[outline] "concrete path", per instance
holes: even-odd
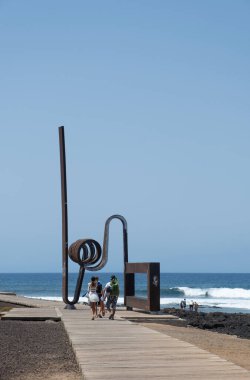
[[[52,308],[41,305],[39,309],[29,309],[31,315],[38,317],[40,312],[49,316],[52,310],[63,322],[85,380],[97,380],[114,379],[119,380],[160,379],[188,379],[217,380],[222,379],[233,380],[250,379],[250,372],[234,364],[184,341],[179,340],[129,321],[122,318],[130,315],[139,318],[143,314],[134,312],[118,311],[116,319],[112,321],[106,317],[92,321],[89,308],[77,304],[77,310],[65,310],[62,303],[58,302]],[[6,314],[6,317],[13,315],[23,316],[23,308],[18,308]],[[155,318],[163,318],[163,316],[149,315],[150,319]],[[40,303],[35,300],[36,306]]]

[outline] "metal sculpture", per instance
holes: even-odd
[[[97,271],[103,268],[106,264],[108,260],[109,228],[110,223],[113,219],[117,219],[121,221],[123,226],[123,240],[124,272],[125,274],[125,268],[128,261],[128,252],[127,223],[125,218],[120,215],[113,215],[108,218],[105,224],[104,232],[103,249],[97,241],[93,239],[79,239],[68,247],[68,219],[67,196],[66,160],[65,147],[64,127],[63,126],[59,128],[60,159],[61,177],[61,191],[62,213],[62,262],[63,266],[62,271],[63,274],[62,279],[62,292],[63,300],[67,308],[73,309],[75,304],[78,302],[82,286],[85,270],[93,271]],[[69,300],[68,295],[68,257],[80,266],[74,296],[72,301]]]
[[[126,263],[125,268],[125,279],[126,283],[125,296],[125,304],[130,311],[134,308],[142,309],[147,311],[154,312],[160,311],[160,263],[155,263],[152,262],[148,263]],[[143,298],[136,296],[135,287],[135,273],[145,273],[147,276],[147,298]]]

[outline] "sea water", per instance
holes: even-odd
[[[250,313],[250,274],[233,274],[185,273],[161,273],[160,282],[160,297],[161,308],[168,307],[179,307],[180,301],[185,297],[188,305],[191,301],[196,301],[200,307],[200,311],[214,311]],[[21,273],[9,274],[5,273],[0,275],[0,291],[14,292],[19,295],[50,300],[62,300],[61,292],[62,284],[62,275],[59,273]],[[87,290],[87,284],[90,280],[90,276],[97,275],[104,286],[110,279],[111,273],[104,273],[102,272],[94,273],[86,272],[84,279],[81,295],[79,302],[88,301],[84,295]],[[135,274],[135,295],[145,298],[147,295],[147,279],[146,274]],[[73,297],[75,286],[77,279],[77,273],[69,273],[69,296]],[[123,304],[123,273],[113,273],[118,277],[120,284],[120,290],[119,305]]]

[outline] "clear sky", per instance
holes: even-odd
[[[0,169],[1,173],[0,272],[61,272],[61,213],[58,126],[65,125],[68,179],[69,227],[69,244],[80,238],[94,238],[102,244],[105,219],[115,213],[123,214],[128,222],[130,261],[160,261],[163,272],[250,272],[250,67],[250,2],[246,0],[188,0],[67,1],[63,0],[0,0]],[[104,271],[122,271],[121,225],[116,220],[111,226],[109,262]],[[78,271],[77,265],[71,265],[71,271]]]

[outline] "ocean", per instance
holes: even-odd
[[[161,308],[168,307],[179,307],[180,301],[185,297],[188,304],[192,300],[197,302],[200,306],[199,310],[207,312],[213,311],[250,313],[250,273],[243,274],[197,273],[161,273],[160,285],[161,291]],[[14,292],[19,295],[50,300],[61,300],[62,275],[59,273],[0,273],[0,292]],[[80,299],[79,302],[86,301],[86,297],[82,297],[86,292],[88,283],[92,275],[97,275],[104,286],[110,279],[111,274],[102,272],[94,273],[87,272],[85,275]],[[146,274],[135,274],[136,291],[136,295],[142,297],[146,297],[147,291],[147,281]],[[77,278],[76,272],[69,274],[69,295],[73,296],[75,286]],[[115,273],[119,280],[121,292],[118,304],[123,305],[123,273]]]

